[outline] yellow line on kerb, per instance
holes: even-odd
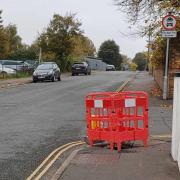
[[[117,92],[121,92],[125,87],[132,79],[133,78],[130,78],[122,84],[116,91]]]
[[[160,135],[150,135],[151,138],[172,138],[172,135],[170,134],[164,134]]]
[[[56,149],[43,161],[37,168],[26,180],[39,180],[48,170],[52,165],[59,157],[60,155],[69,149],[75,146],[85,144],[85,142],[79,141],[75,142],[72,142],[59,147],[59,148]],[[49,159],[56,153],[58,152],[58,154],[51,160]],[[50,160],[50,161],[45,167],[43,170],[41,170],[42,168],[49,160]]]

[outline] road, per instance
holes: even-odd
[[[80,139],[85,136],[85,102],[84,102],[86,94],[93,91],[112,91],[118,88],[123,82],[134,74],[131,72],[95,72],[90,76],[84,76],[66,77],[60,82],[43,82],[45,83],[28,84],[14,88],[1,90],[0,93],[0,179],[7,180],[24,180],[40,163],[52,150],[66,143]]]

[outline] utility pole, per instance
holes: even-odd
[[[40,46],[39,57],[39,65],[41,63],[42,55],[42,48]]]
[[[152,28],[150,23],[148,30],[148,56],[147,54],[148,58],[147,56],[145,68],[144,70],[146,71],[148,67],[148,65],[150,61],[150,47],[152,32]]]

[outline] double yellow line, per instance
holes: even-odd
[[[131,82],[133,78],[130,78],[122,84],[115,92],[122,92],[126,86],[130,83],[130,80]]]
[[[60,156],[65,152],[71,148],[76,146],[85,144],[85,142],[81,141],[75,141],[77,142],[72,142],[59,147],[59,148],[56,149],[52,152],[51,153],[36,169],[26,180],[38,180],[42,178],[43,176],[49,169]],[[120,88],[117,89],[116,92],[120,92],[123,91],[123,90],[132,79],[133,78],[129,78],[128,80],[123,83],[120,87]]]
[[[77,142],[72,142],[59,147],[59,148],[56,149],[52,152],[51,153],[36,169],[26,180],[38,180],[43,177],[43,176],[49,169],[53,164],[63,153],[71,148],[76,146],[85,144],[85,142],[81,141],[75,141]]]

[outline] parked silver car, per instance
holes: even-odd
[[[0,74],[12,74],[10,75],[15,74],[16,74],[16,71],[10,68],[4,67],[1,63],[0,65]]]
[[[27,71],[29,68],[28,64],[22,61],[8,60],[0,60],[0,65],[1,63],[4,67],[13,69],[17,71]]]

